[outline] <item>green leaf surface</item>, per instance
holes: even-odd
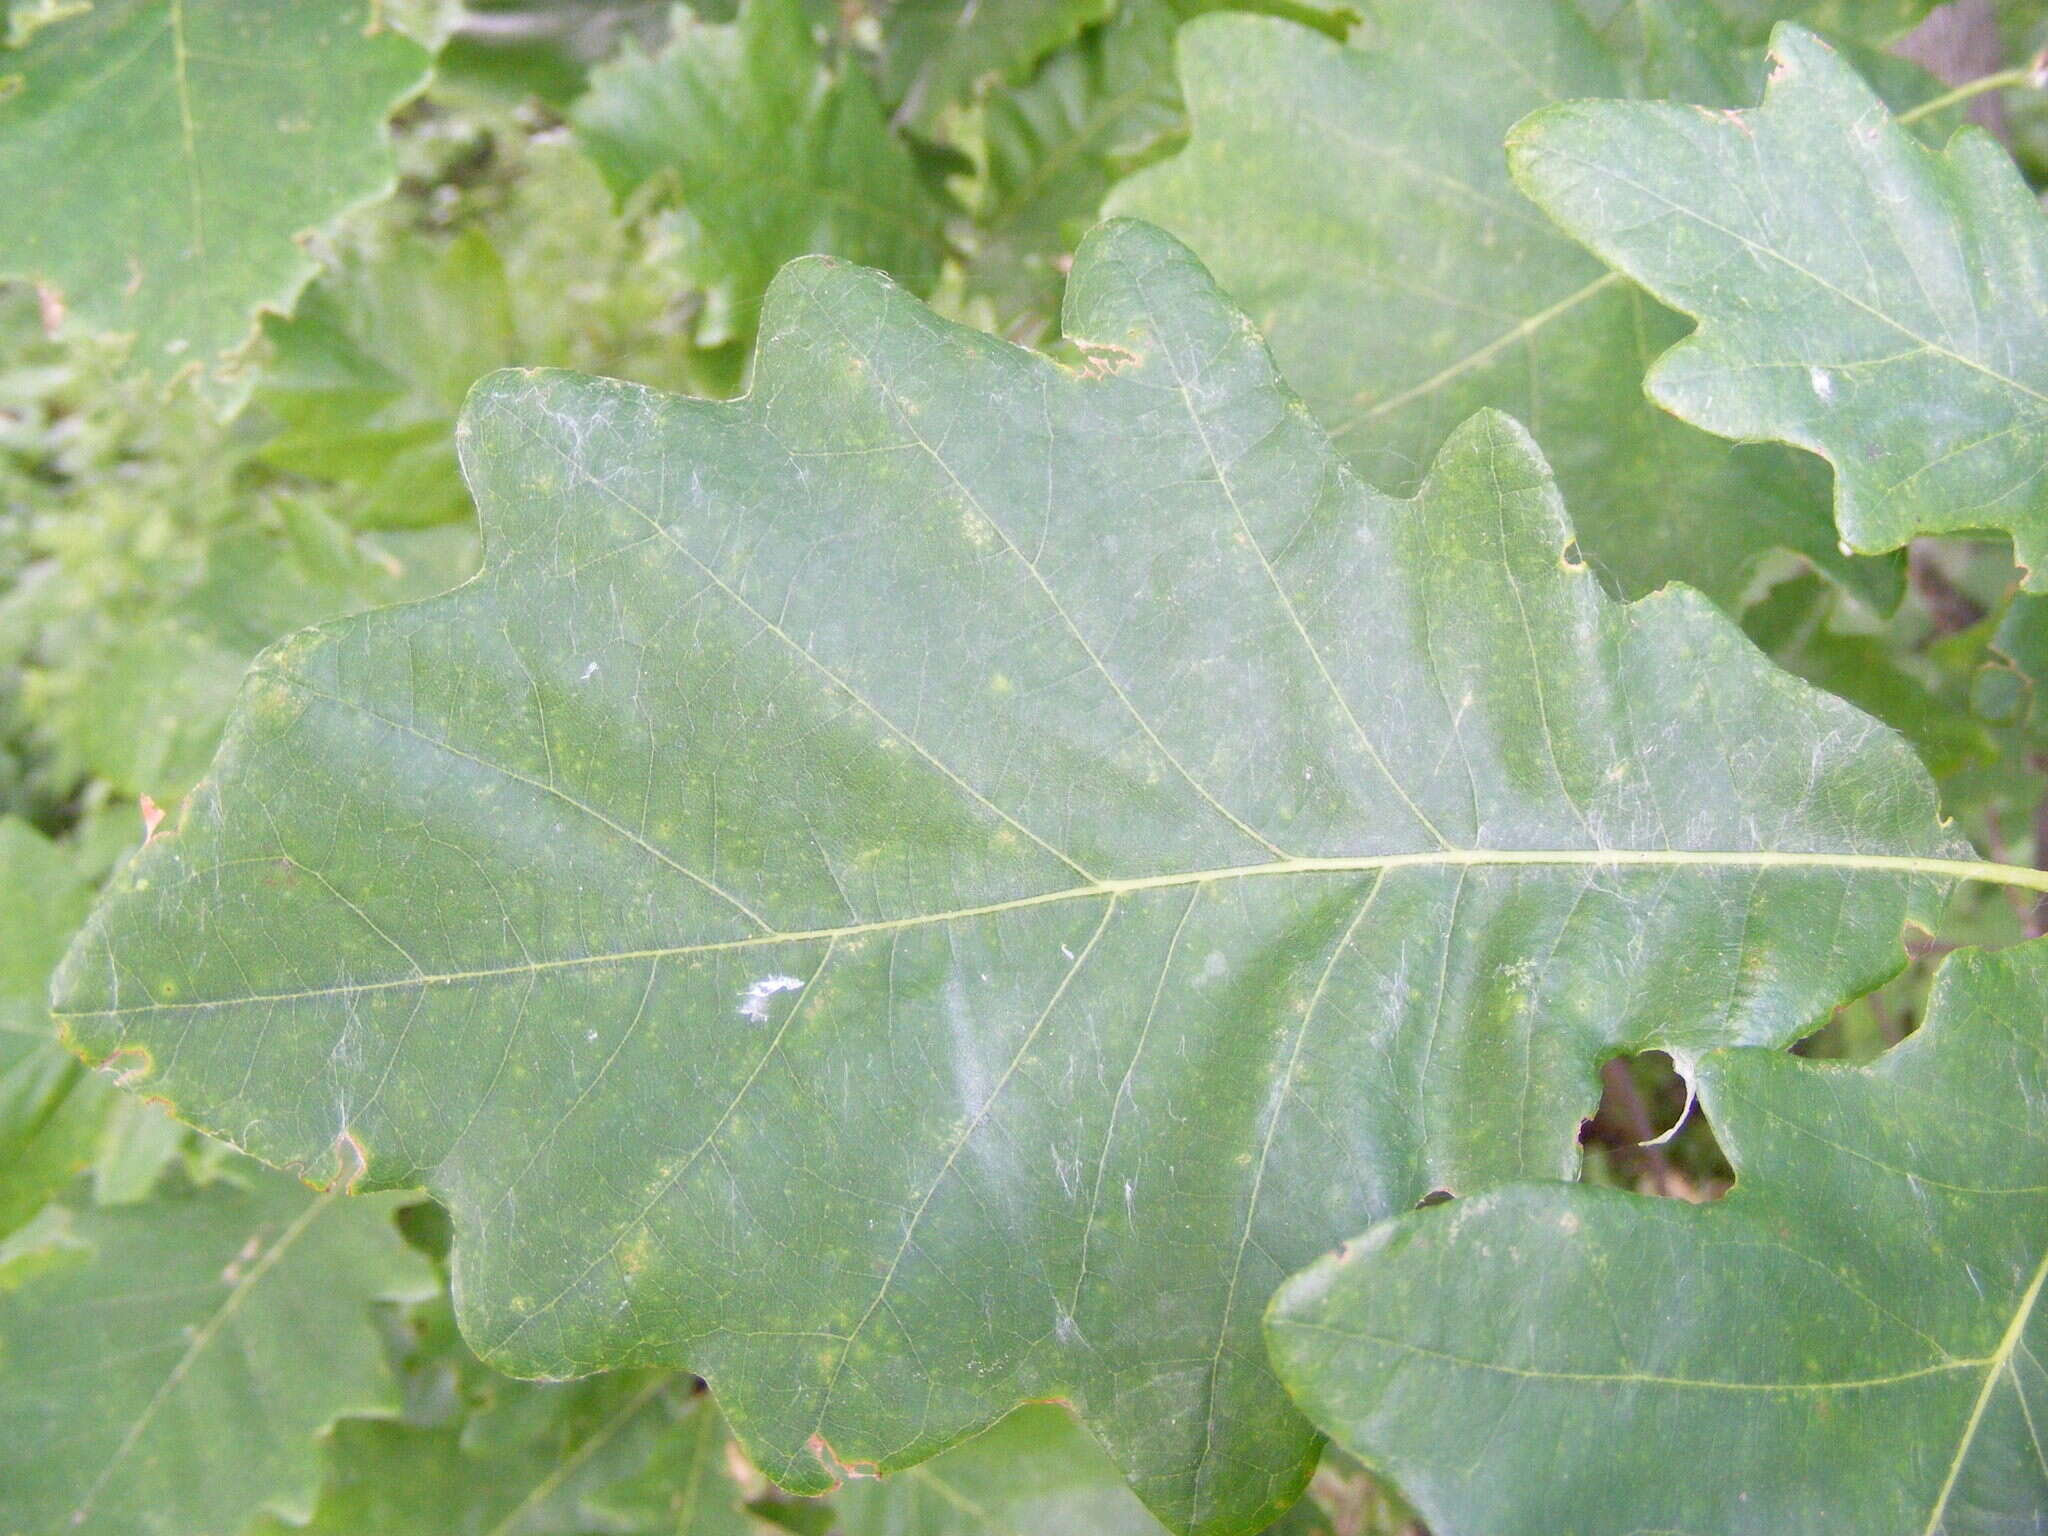
[[[993,1428],[933,1460],[883,1480],[848,1480],[832,1499],[835,1536],[1067,1536],[1084,1531],[1093,1536],[1159,1536],[1162,1527],[1126,1486],[1114,1465],[1061,1407],[1038,1403],[1018,1409]]]
[[[1775,34],[1770,82],[1759,109],[1728,114],[1630,102],[1574,102],[1540,112],[1516,129],[1509,146],[1516,182],[1566,229],[1660,298],[1700,320],[1699,330],[1660,357],[1645,385],[1654,401],[1703,428],[1734,439],[1776,439],[1821,453],[1835,468],[1835,518],[1846,543],[1867,553],[1895,548],[1920,534],[1983,529],[2009,530],[2031,587],[2048,586],[2048,349],[2041,294],[2048,285],[2048,222],[2005,152],[1983,131],[1963,129],[1942,153],[1922,146],[1840,56],[1812,34],[1788,25]]]
[[[95,329],[134,333],[136,361],[158,371],[207,362],[248,337],[258,307],[287,310],[316,267],[294,238],[387,189],[393,176],[383,119],[426,81],[427,55],[396,32],[369,27],[370,0],[97,0],[35,31],[22,48],[0,52],[0,74],[18,77],[20,86],[0,98],[0,274],[33,279],[58,293],[71,317]]]
[[[424,1428],[392,1420],[350,1420],[337,1426],[328,1453],[329,1472],[310,1523],[264,1520],[249,1536],[465,1536],[579,1536],[598,1531],[721,1533],[710,1499],[669,1510],[666,1522],[613,1519],[592,1501],[633,1474],[652,1454],[684,1450],[671,1436],[672,1418],[681,1410],[691,1423],[716,1414],[689,1413],[686,1384],[663,1372],[625,1372],[571,1384],[495,1383],[492,1403],[455,1423]],[[737,1517],[738,1491],[728,1483],[724,1504],[736,1513],[728,1528],[739,1533],[758,1530]],[[673,1469],[683,1482],[703,1467],[688,1462]]]
[[[1699,1068],[1700,1101],[1739,1178],[1725,1200],[1705,1207],[1581,1187],[1510,1186],[1388,1222],[1291,1280],[1275,1299],[1267,1331],[1275,1364],[1306,1411],[1340,1441],[1399,1482],[1438,1536],[1640,1532],[1984,1534],[2030,1530],[2048,1501],[2039,1425],[2047,1421],[2048,1056],[2039,1019],[2048,984],[2048,944],[1993,953],[1965,952],[1944,964],[1924,1029],[1865,1069],[1821,1066],[1760,1049],[1711,1053]]]
[[[49,978],[91,903],[93,882],[69,852],[18,817],[0,815],[0,889],[11,897],[0,910],[0,1072],[4,1072],[51,1035],[47,1000]]]
[[[490,239],[474,226],[442,247],[417,239],[401,241],[377,260],[354,262],[307,291],[291,319],[267,318],[263,329],[273,348],[255,398],[282,428],[260,451],[264,461],[315,478],[355,482],[351,522],[366,527],[413,527],[466,518],[471,506],[455,463],[452,422],[468,389],[482,374],[523,359],[505,267]]]
[[[93,886],[71,853],[17,817],[0,817],[0,1237],[24,1224],[92,1158],[111,1090],[58,1044],[48,1010],[49,978],[92,902]]]
[[[732,24],[705,24],[678,10],[673,40],[652,58],[629,45],[619,60],[592,73],[591,88],[569,113],[579,141],[620,197],[656,178],[679,199],[691,233],[685,263],[707,292],[707,310],[697,338],[704,346],[753,335],[761,295],[778,266],[801,254],[821,252],[880,267],[919,291],[935,283],[943,250],[941,205],[922,181],[908,149],[892,135],[864,71],[844,60],[829,69],[821,59],[797,0],[747,0]]]
[[[1173,36],[1184,19],[1198,7],[1189,0],[1128,0],[1109,21],[1044,59],[1028,79],[990,93],[981,116],[980,175],[974,187],[976,248],[966,268],[971,291],[990,305],[996,329],[1017,339],[1037,339],[1055,320],[1065,265],[1116,177],[1186,131],[1185,115],[1173,69]]]
[[[756,1462],[791,1489],[821,1491],[834,1460],[912,1466],[1031,1398],[1067,1399],[1169,1525],[1254,1530],[1295,1497],[1317,1447],[1265,1368],[1256,1318],[1272,1286],[1338,1237],[1441,1189],[1573,1172],[1601,1058],[1628,1047],[1787,1041],[1898,967],[1901,919],[1929,921],[1964,849],[1938,826],[1930,782],[1904,742],[1769,665],[1703,597],[1677,588],[1622,607],[1588,573],[1541,457],[1513,422],[1483,414],[1454,433],[1415,501],[1394,501],[1354,479],[1193,256],[1149,225],[1100,229],[1077,255],[1064,324],[1089,359],[1078,371],[945,322],[877,275],[823,260],[793,264],[771,290],[751,396],[717,405],[565,374],[501,374],[478,386],[461,433],[489,549],[482,575],[443,598],[306,631],[259,662],[207,785],[123,874],[67,960],[56,993],[77,1043],[262,1157],[329,1177],[364,1157],[370,1186],[426,1182],[452,1209],[462,1329],[489,1363],[531,1375],[669,1362],[704,1374]]]
[[[305,1516],[317,1481],[316,1434],[339,1415],[391,1411],[396,1399],[369,1312],[372,1300],[429,1296],[434,1288],[425,1262],[405,1248],[391,1220],[395,1197],[316,1196],[280,1175],[245,1165],[238,1177],[139,1205],[86,1209],[75,1215],[55,1260],[0,1296],[0,1526],[25,1533],[148,1531],[162,1536],[235,1531],[264,1507]]]
[[[1120,184],[1108,207],[1155,221],[1187,240],[1265,332],[1282,369],[1366,480],[1400,495],[1413,490],[1443,434],[1479,407],[1506,409],[1527,424],[1558,471],[1588,560],[1624,594],[1680,578],[1732,606],[1768,549],[1791,547],[1885,606],[1898,592],[1895,570],[1845,561],[1828,516],[1822,466],[1777,446],[1727,446],[1676,421],[1641,398],[1641,369],[1683,330],[1682,322],[1578,249],[1517,194],[1501,157],[1502,137],[1523,114],[1562,98],[1621,94],[1624,62],[1566,0],[1390,0],[1353,47],[1274,19],[1222,15],[1193,22],[1179,34],[1180,70],[1195,128],[1186,151]]]
[[[926,127],[949,106],[962,101],[982,78],[1017,73],[1076,36],[1085,26],[1110,19],[1117,9],[1116,0],[1005,0],[998,5],[979,0],[892,0],[881,20],[881,84],[885,97],[896,104],[897,119]]]

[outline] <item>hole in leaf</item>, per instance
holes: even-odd
[[[1908,969],[1875,991],[1838,1007],[1819,1030],[1792,1045],[1792,1053],[1806,1058],[1856,1064],[1868,1063],[1915,1031],[1925,1007],[1933,975],[1943,957],[1955,947],[1954,943],[1908,934],[1907,946],[1911,959]],[[1986,907],[1991,919],[2004,915],[1994,906]]]
[[[1630,1189],[1638,1193],[1703,1202],[1719,1198],[1733,1182],[1733,1175],[1699,1107],[1666,1052],[1652,1050],[1613,1058],[1601,1067],[1602,1096],[1598,1111],[1581,1127],[1580,1140],[1586,1152],[1582,1181]]]
[[[1420,1209],[1426,1208],[1449,1202],[1454,1198],[1452,1192],[1441,1188],[1430,1191],[1417,1201],[1415,1208]]]
[[[1586,570],[1586,564],[1577,541],[1573,539],[1565,544],[1560,553],[1560,561],[1565,569],[1576,572]]]

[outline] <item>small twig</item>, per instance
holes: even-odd
[[[2048,87],[2048,51],[2035,56],[2027,65],[1998,71],[1966,82],[1938,96],[1896,114],[1895,122],[1907,126],[1991,92],[2023,87],[2039,90]]]

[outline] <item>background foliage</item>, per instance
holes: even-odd
[[[48,981],[99,890],[206,772],[251,659],[292,630],[448,590],[482,558],[455,427],[475,380],[503,366],[563,368],[714,399],[746,391],[776,271],[808,252],[882,269],[943,318],[1105,373],[1123,365],[1065,337],[1061,304],[1082,239],[1105,214],[1138,214],[1187,242],[1382,507],[1415,494],[1460,421],[1497,407],[1529,426],[1565,496],[1563,608],[1595,615],[1681,579],[1707,594],[1684,623],[1765,655],[1899,733],[1897,784],[1930,784],[1956,837],[1997,862],[2048,868],[2048,598],[2040,597],[2042,349],[2048,109],[2024,77],[2048,30],[2041,4],[1699,0],[756,0],[728,3],[395,0],[11,0],[0,45],[0,991],[0,1529],[100,1531],[1053,1533],[1160,1529],[1111,1459],[1061,1406],[1040,1404],[894,1475],[804,1500],[765,1479],[693,1375],[640,1365],[568,1382],[515,1381],[478,1360],[457,1330],[449,1217],[420,1195],[315,1193],[124,1092],[162,1064],[118,1051],[95,1073],[56,1040]],[[1912,1293],[1881,1327],[1757,1342],[1759,1370],[1921,1369],[1899,1337],[2014,1378],[1977,1416],[2024,1413],[2025,1282],[1987,1298],[1897,1270],[1901,1250],[1954,1249],[1985,1275],[2020,1262],[1999,1245],[2040,1225],[2038,1038],[2033,952],[1954,963],[1935,1028],[1911,1045],[1943,955],[2048,933],[2034,895],[1982,885],[1919,911],[1908,968],[1884,979],[1845,917],[1837,966],[1768,1029],[1687,1035],[1678,1017],[1588,1042],[1558,1145],[1523,1166],[1492,1154],[1501,1125],[1459,1125],[1470,1144],[1344,1218],[1376,1246],[1293,1281],[1271,1335],[1300,1407],[1387,1477],[1333,1445],[1276,1531],[1412,1531],[1403,1488],[1450,1530],[1555,1529],[1557,1494],[1511,1435],[1484,1477],[1445,1480],[1437,1447],[1502,1407],[1496,1378],[1388,1365],[1417,1346],[1559,1376],[1624,1375],[1658,1348],[1684,1376],[1764,1312],[1841,1318],[1830,1297],[1717,1260],[1731,1227],[1800,1228],[1844,1288]],[[1926,1502],[1927,1470],[1853,1415],[1817,1453],[1861,1501],[1844,1529],[1888,1529]],[[1539,1413],[1592,1444],[1594,1497],[1669,1451],[1603,1427],[1691,1411],[1581,1382]],[[1963,1463],[1940,1489],[1986,1531],[2041,1518],[2025,1470]],[[1759,1048],[1710,1059],[1676,1139],[1646,1146],[1690,1100],[1667,1052],[1799,1037],[1795,1056],[1842,1064],[1833,1078]],[[1538,1251],[1574,1222],[1597,1234],[1542,1262],[1543,1287],[1469,1261],[1487,1243]],[[1381,1354],[1303,1345],[1370,1285]],[[1938,852],[1917,788],[1857,835]],[[1674,1267],[1613,1288],[1607,1256],[1649,1245]],[[1205,1495],[1139,1483],[1154,1511],[1199,1525]],[[1388,598],[1381,655],[1434,643]],[[1492,1176],[1569,1177],[1593,1187],[1475,1193]],[[1665,1523],[1737,1528],[1710,1500],[1662,1510]],[[1873,1183],[1861,1163],[1904,1138],[1918,1159]],[[1797,1124],[1833,1142],[1840,1166],[1784,1150]],[[237,1124],[239,1139],[307,1167],[307,1148]],[[1485,1329],[1498,1316],[1532,1320],[1549,1354]],[[1886,1213],[1833,1240],[1827,1205]],[[1397,1214],[1434,1189],[1455,1189],[1457,1213]],[[1317,1442],[1272,1388],[1302,1465]],[[2005,72],[2007,90],[1950,97],[1947,84]],[[1422,495],[1450,498],[1466,436]],[[1771,197],[1809,221],[1741,221]],[[1596,1298],[1629,1326],[1584,1335]],[[362,1179],[344,1144],[319,1179]],[[1478,1335],[1440,1332],[1446,1294]],[[1690,1455],[1726,1468],[1712,1423]]]

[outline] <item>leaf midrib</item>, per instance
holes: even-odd
[[[1453,1367],[1525,1381],[1587,1386],[1668,1387],[1676,1390],[1765,1395],[1877,1390],[2002,1362],[2001,1356],[1952,1358],[1882,1375],[1840,1379],[1751,1381],[1679,1376],[1637,1371],[1578,1371],[1526,1368],[1421,1345],[1408,1340],[1290,1318],[1280,1325],[1287,1330],[1391,1349]]]
[[[1902,855],[1756,850],[1626,849],[1504,849],[1456,847],[1378,855],[1297,857],[1257,863],[1134,877],[1110,878],[983,904],[821,928],[786,930],[699,943],[612,951],[335,985],[285,992],[177,1001],[155,1001],[123,1008],[52,1010],[58,1020],[100,1019],[363,994],[803,943],[836,941],[984,918],[1072,901],[1105,900],[1151,891],[1212,885],[1231,880],[1373,874],[1408,869],[1535,868],[1551,867],[1829,870],[1977,881],[2048,893],[2048,872],[1979,860]]]

